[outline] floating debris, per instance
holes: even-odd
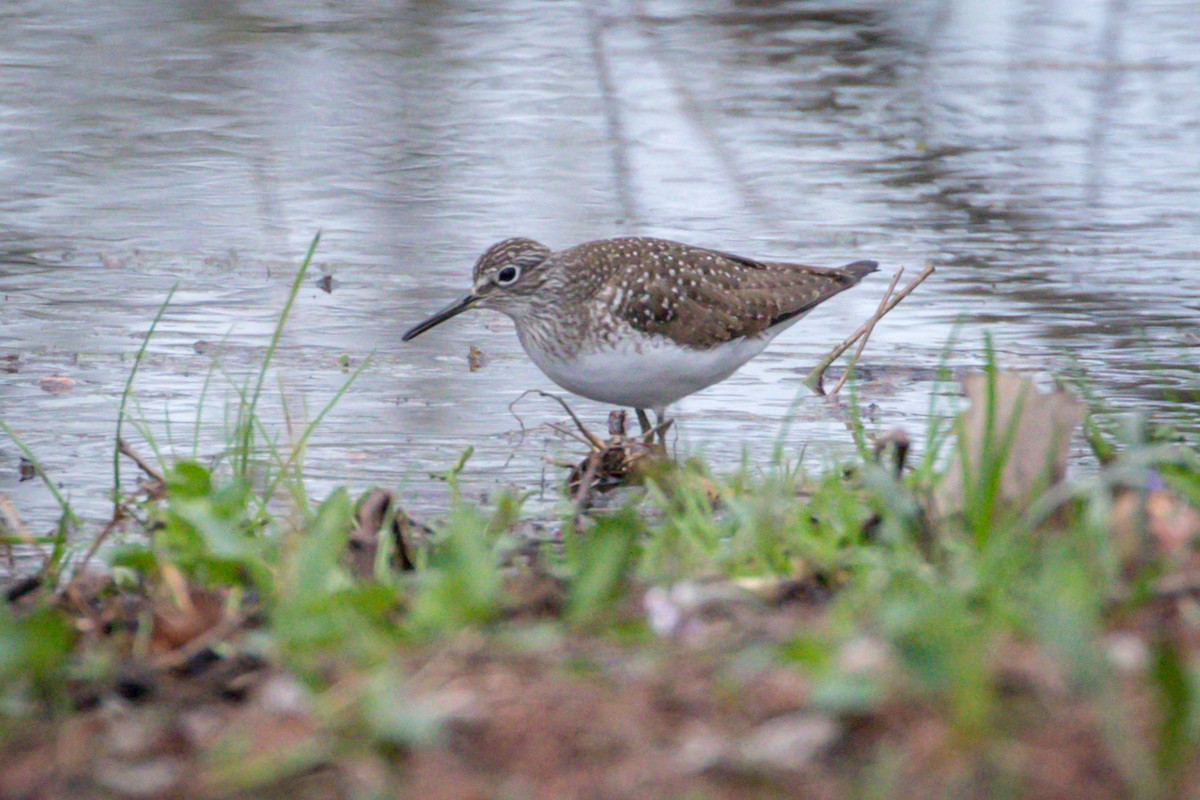
[[[470,372],[476,372],[482,369],[490,363],[491,358],[484,351],[473,345],[469,347],[468,356],[468,364]]]
[[[48,393],[53,394],[60,394],[68,392],[74,389],[79,382],[75,379],[67,376],[59,375],[51,375],[38,379],[39,388]]]

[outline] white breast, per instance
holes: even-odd
[[[645,409],[661,409],[692,393],[723,380],[764,349],[772,337],[767,336],[736,340],[705,350],[685,348],[660,335],[632,340],[625,339],[613,346],[584,352],[569,360],[555,358],[533,347],[526,346],[526,351],[542,371],[558,385],[575,394],[607,404]]]

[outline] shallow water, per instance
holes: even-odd
[[[504,317],[468,314],[406,345],[398,334],[465,290],[473,258],[496,238],[525,234],[557,247],[615,234],[656,234],[751,255],[834,265],[869,256],[883,271],[814,313],[733,378],[678,405],[679,452],[765,459],[794,404],[787,448],[817,460],[850,447],[843,410],[807,393],[798,380],[818,358],[872,312],[894,269],[937,264],[937,274],[879,326],[865,357],[861,398],[875,426],[922,428],[940,352],[957,335],[952,367],[978,364],[983,330],[992,332],[1002,364],[1032,371],[1080,369],[1107,402],[1193,426],[1200,387],[1200,4],[1177,2],[676,2],[328,2],[304,11],[280,0],[121,0],[107,4],[48,0],[0,5],[0,356],[18,356],[0,376],[0,417],[23,436],[84,516],[106,515],[116,408],[140,340],[171,286],[179,286],[138,375],[135,414],[169,453],[191,454],[199,398],[215,359],[235,381],[258,365],[300,257],[317,228],[324,232],[314,273],[299,296],[264,404],[278,420],[281,393],[294,420],[312,418],[364,357],[375,359],[310,442],[306,464],[316,496],[335,484],[399,486],[415,513],[434,513],[445,504],[445,484],[429,479],[474,446],[463,484],[471,494],[553,486],[560,476],[543,458],[570,448],[544,426],[563,417],[556,405],[531,397],[509,409],[527,388],[554,389],[526,359]],[[0,486],[36,531],[54,520],[53,502],[37,481],[18,482],[18,450],[0,439]],[[223,408],[234,392],[219,373],[208,392],[196,452],[210,458],[224,441]],[[78,381],[68,392],[48,393],[41,380],[56,374]],[[602,428],[605,409],[580,400],[577,410]],[[468,371],[470,345],[488,354],[484,370]],[[321,273],[334,275],[332,294],[316,288]]]

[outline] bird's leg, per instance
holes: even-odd
[[[665,407],[654,408],[655,420],[656,424],[653,430],[657,435],[657,447],[662,457],[667,458],[666,441],[666,432],[672,423],[672,420],[665,418]],[[648,439],[648,443],[652,442],[652,439]]]
[[[649,418],[644,409],[639,408],[635,410],[642,434],[646,439],[646,443],[649,444],[653,441],[653,433],[654,429],[650,423]]]

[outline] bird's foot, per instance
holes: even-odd
[[[658,424],[652,426],[646,412],[641,409],[635,409],[641,430],[639,435],[631,436],[627,431],[627,413],[623,411],[614,411],[609,413],[608,429],[611,444],[621,444],[626,447],[656,457],[667,457],[665,444],[667,431],[674,422],[670,419],[663,420],[662,416],[658,414]]]

